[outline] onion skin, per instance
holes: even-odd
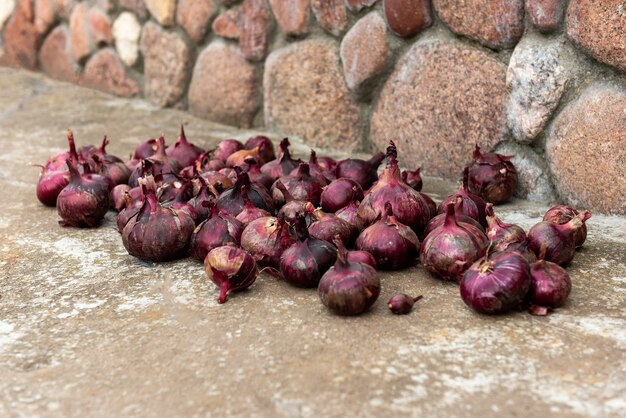
[[[217,146],[214,152],[214,158],[226,162],[229,156],[238,151],[244,149],[244,145],[239,141],[235,139],[226,139],[220,141]]]
[[[486,211],[486,202],[479,196],[469,191],[468,186],[469,169],[465,167],[463,174],[463,179],[462,184],[458,191],[454,194],[449,196],[440,203],[438,210],[439,213],[444,213],[448,204],[456,201],[457,196],[461,196],[463,199],[463,213],[479,222],[485,228],[487,225],[485,209]]]
[[[190,254],[202,263],[209,251],[220,246],[231,245],[238,245],[240,241],[243,230],[243,224],[235,218],[228,214],[219,212],[214,206],[211,215],[211,216],[200,224],[193,232],[190,242]]]
[[[138,212],[128,220],[122,231],[122,241],[129,254],[144,260],[157,262],[174,260],[185,256],[187,251],[190,239],[195,227],[193,219],[187,214],[161,205],[156,198],[153,181],[149,179],[142,185],[143,195],[142,206]]]
[[[337,251],[336,247],[326,241],[310,237],[307,230],[306,221],[303,216],[299,216],[296,223],[296,232],[298,236],[298,240],[283,252],[280,258],[280,271],[285,281],[295,286],[306,288],[317,287],[322,276],[336,261]]]
[[[424,297],[420,295],[414,298],[405,294],[399,293],[391,298],[388,303],[388,307],[392,313],[399,315],[407,314],[411,312],[414,304]]]
[[[479,195],[487,202],[495,204],[500,204],[509,200],[516,191],[518,180],[516,169],[510,160],[512,157],[490,152],[486,153],[481,153],[480,148],[477,144],[474,153],[474,161],[469,167],[469,189],[474,193]]]
[[[430,210],[425,200],[421,197],[420,193],[414,190],[402,181],[397,161],[397,150],[392,140],[387,150],[387,166],[381,175],[378,181],[366,194],[358,209],[358,215],[362,225],[368,226],[374,223],[383,212],[387,201],[391,204],[394,215],[399,222],[410,227],[417,233],[422,231],[430,219]]]
[[[568,222],[579,214],[578,211],[570,207],[563,205],[558,205],[551,208],[544,214],[543,221],[559,224],[564,224]],[[575,246],[578,248],[582,246],[586,239],[587,233],[586,225],[583,223],[581,228],[575,230],[574,235]]]
[[[358,210],[359,202],[355,201],[352,201],[345,207],[334,213],[336,217],[345,221],[350,225],[353,231],[353,236],[358,236],[363,229],[360,219],[358,217]]]
[[[115,186],[111,191],[109,195],[110,199],[110,205],[115,211],[119,213],[127,204],[126,193],[130,192],[131,188],[126,184],[121,184]]]
[[[529,247],[534,251],[538,258],[553,262],[562,266],[566,266],[573,260],[575,253],[575,247],[574,234],[576,230],[581,229],[584,224],[592,215],[587,211],[583,211],[567,223],[561,225],[543,221],[535,225],[529,230],[528,237]]]
[[[274,179],[267,175],[262,173],[259,166],[257,162],[254,158],[249,157],[245,159],[245,166],[244,171],[247,172],[251,182],[260,184],[264,186],[268,190],[270,190],[274,182]]]
[[[311,236],[321,240],[332,241],[337,234],[345,245],[351,245],[355,239],[354,231],[348,223],[332,214],[327,214],[319,210],[315,210],[313,215],[317,220],[312,223],[309,227],[309,232]]]
[[[259,162],[261,165],[265,163],[275,159],[275,153],[273,144],[269,138],[265,136],[255,136],[248,139],[245,144],[245,149],[250,150],[255,148],[259,148],[259,154],[261,158]]]
[[[323,190],[320,197],[321,206],[324,211],[330,213],[334,213],[343,208],[353,201],[361,201],[364,197],[362,189],[358,183],[346,178],[340,178],[330,182]]]
[[[259,272],[253,257],[245,251],[233,246],[222,246],[211,250],[207,255],[204,261],[206,276],[220,288],[220,294],[217,300],[220,304],[225,303],[228,299],[230,292],[243,290],[251,286],[257,279]]]
[[[141,161],[143,163],[137,167],[131,174],[127,183],[132,187],[138,187],[138,178],[150,175],[156,177],[160,175],[163,177],[163,181],[166,182],[175,181],[182,167],[181,167],[177,161],[167,156],[165,149],[165,140],[163,136],[160,136],[157,141],[157,149],[154,155]]]
[[[501,314],[516,308],[523,302],[531,284],[530,268],[528,262],[520,255],[513,253],[506,252],[492,254],[477,261],[465,273],[460,284],[461,297],[468,306],[481,313],[490,314]]]
[[[338,248],[337,261],[323,276],[319,283],[318,290],[322,303],[332,312],[339,315],[357,315],[365,312],[374,304],[380,293],[380,281],[375,269],[366,264],[358,263],[348,263],[346,259],[347,250],[339,238],[334,241]]]
[[[526,241],[527,237],[524,229],[517,225],[505,223],[495,215],[493,208],[493,204],[489,203],[486,206],[486,217],[488,225],[486,229],[486,235],[493,243],[493,251],[496,252],[505,251],[509,245],[516,243],[521,243]]]
[[[449,203],[446,208],[446,217],[443,225],[433,230],[424,240],[421,245],[420,259],[423,266],[434,275],[444,280],[460,282],[465,272],[474,262],[485,254],[488,244],[488,240],[485,234],[473,225],[461,222],[457,222],[453,203]]]
[[[255,148],[250,150],[244,149],[235,152],[228,157],[226,161],[226,167],[238,167],[242,168],[246,164],[246,160],[251,159],[258,161],[262,160],[259,148]]]
[[[203,153],[205,151],[188,141],[185,134],[183,125],[181,122],[179,136],[176,143],[170,146],[166,150],[166,155],[171,158],[177,161],[180,167],[185,167],[193,165],[197,158],[199,158]]]
[[[356,241],[356,246],[357,250],[366,251],[373,255],[376,260],[378,268],[388,270],[397,270],[414,265],[419,254],[420,244],[418,237],[409,227],[401,223],[393,214],[391,205],[388,201],[385,206],[386,211],[380,220],[367,228],[360,234]]]
[[[385,157],[385,153],[379,152],[373,156],[370,160],[366,161],[359,159],[346,159],[338,162],[335,171],[336,178],[347,178],[352,180],[359,184],[363,190],[369,189],[378,178],[377,174],[377,170]]]
[[[533,305],[552,309],[557,308],[563,305],[567,299],[571,291],[572,285],[571,280],[566,270],[557,264],[544,260],[540,260],[530,265],[531,283],[527,296],[529,303]]]
[[[241,237],[241,247],[250,253],[256,261],[262,267],[270,267],[279,268],[280,257],[284,250],[292,245],[295,241],[295,236],[290,234],[288,226],[283,219],[272,217],[263,217],[255,220],[249,223],[244,230]]]
[[[318,180],[323,187],[327,185],[334,180],[336,180],[336,175],[335,177],[334,171],[330,171],[325,168],[318,163],[316,152],[313,150],[311,150],[308,164],[310,169],[310,174]]]

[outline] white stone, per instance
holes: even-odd
[[[515,139],[523,143],[530,143],[541,133],[558,105],[567,83],[572,76],[571,71],[576,67],[567,61],[571,51],[564,40],[547,41],[529,36],[523,39],[516,47],[511,57],[506,77],[507,87],[511,92],[507,109],[507,115],[508,125]]]
[[[115,21],[112,28],[112,31],[115,42],[116,49],[122,61],[128,66],[132,66],[137,62],[140,35],[141,31],[141,26],[138,20],[134,14],[130,12],[122,12]]]
[[[2,30],[6,22],[11,15],[15,7],[16,1],[14,0],[1,0],[0,3],[0,30]]]
[[[518,173],[518,186],[516,196],[522,198],[532,201],[543,202],[551,202],[555,200],[555,193],[545,161],[528,146],[521,145],[513,142],[499,144],[495,151],[500,154],[513,156],[512,161]]]
[[[163,26],[169,26],[173,24],[175,15],[176,4],[176,0],[144,0],[144,2],[151,15]]]

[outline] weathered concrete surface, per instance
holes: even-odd
[[[316,291],[295,289],[264,274],[249,291],[234,295],[226,305],[216,305],[217,289],[206,281],[201,265],[190,259],[151,267],[127,255],[114,228],[114,215],[110,213],[105,224],[96,230],[64,229],[58,226],[56,210],[38,205],[34,193],[37,171],[25,166],[29,162],[43,162],[49,154],[65,148],[64,129],[74,127],[79,143],[97,142],[105,132],[112,138],[111,151],[125,156],[139,140],[163,132],[171,142],[181,119],[187,121],[188,138],[205,145],[225,136],[246,137],[248,133],[213,124],[173,110],[159,110],[143,101],[120,99],[28,74],[0,68],[0,189],[4,195],[0,229],[0,416],[132,416],[371,417],[394,416],[624,416],[626,406],[626,224],[624,218],[594,215],[589,224],[589,240],[569,269],[574,285],[568,305],[543,319],[520,313],[494,317],[475,315],[461,302],[457,286],[432,279],[421,267],[382,275],[382,295],[369,314],[354,318],[333,317],[320,303]],[[530,227],[546,209],[540,205],[517,201],[498,210],[506,220]],[[426,296],[409,316],[392,316],[384,304],[396,290]],[[425,188],[439,199],[455,186],[428,178]]]

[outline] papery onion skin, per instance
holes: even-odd
[[[126,206],[127,202],[126,193],[130,192],[131,188],[126,184],[121,184],[115,186],[111,191],[109,195],[110,199],[110,206],[117,212],[119,212]]]
[[[398,293],[391,298],[388,302],[388,307],[392,313],[399,315],[407,314],[411,312],[414,304],[424,297],[421,295],[414,297],[401,293]]]
[[[532,305],[544,307],[552,309],[557,308],[563,305],[567,299],[571,291],[572,285],[571,280],[566,270],[557,264],[544,260],[540,260],[530,265],[531,283],[527,296],[528,301]]]
[[[482,231],[470,224],[456,221],[454,203],[449,203],[446,208],[446,218],[443,225],[433,230],[423,241],[420,252],[420,259],[423,266],[434,275],[444,280],[460,281],[464,273],[474,262],[485,254],[488,244],[488,239]]]
[[[284,220],[276,217],[259,218],[249,223],[244,230],[241,237],[241,247],[250,253],[261,267],[279,267],[280,257],[284,250],[292,245],[296,241],[295,236],[290,234],[288,226]]]
[[[229,156],[234,153],[240,150],[244,149],[244,145],[239,141],[235,139],[226,139],[220,141],[217,146],[214,152],[214,158],[226,162]]]
[[[534,251],[538,258],[553,262],[562,266],[566,266],[573,260],[575,253],[575,241],[574,234],[576,230],[580,229],[592,215],[587,211],[583,211],[567,223],[563,224],[557,224],[543,221],[535,225],[529,230],[528,235],[529,247]]]
[[[369,189],[374,182],[378,180],[377,170],[385,157],[384,153],[378,151],[370,160],[352,159],[346,159],[338,162],[335,171],[336,178],[348,178],[358,183],[364,191],[365,190]]]
[[[220,288],[220,294],[217,302],[221,304],[226,302],[230,293],[234,291],[240,291],[249,287],[255,282],[259,274],[257,266],[253,258],[250,254],[243,250],[234,246],[222,246],[211,250],[207,255],[204,261],[206,276]]]
[[[529,265],[525,258],[518,254],[506,252],[502,252],[486,256],[475,263],[466,271],[460,284],[461,297],[468,306],[481,313],[490,314],[499,314],[507,312],[518,307],[523,301],[531,284],[530,270]]]
[[[280,258],[280,271],[285,281],[295,286],[304,288],[317,287],[322,276],[336,261],[337,249],[335,246],[324,240],[320,240],[309,236],[304,216],[299,216],[296,222],[296,233],[299,239],[283,252]]]
[[[337,165],[337,161],[330,157],[326,156],[318,156],[317,158],[317,162],[320,167],[330,172],[335,173],[335,172]]]
[[[361,263],[348,263],[346,259],[347,250],[339,238],[334,241],[338,248],[337,261],[323,276],[319,283],[318,290],[322,303],[332,312],[339,315],[357,315],[365,312],[374,304],[380,293],[380,280],[375,269],[369,265]]]
[[[393,214],[391,205],[388,201],[385,205],[385,212],[382,216],[382,218],[364,230],[359,236],[356,241],[356,246],[357,250],[367,251],[373,255],[379,269],[392,270],[397,270],[414,265],[419,254],[420,244],[418,237],[409,227],[401,223]]]
[[[518,180],[517,172],[512,162],[510,161],[512,157],[491,152],[481,153],[480,148],[477,144],[474,153],[474,161],[469,167],[469,190],[476,194],[480,195],[485,201],[495,204],[500,204],[509,200],[516,191]]]
[[[269,138],[265,136],[255,136],[248,139],[245,144],[245,149],[250,150],[258,147],[261,158],[259,164],[261,165],[265,163],[275,159],[275,153],[273,144]]]
[[[321,208],[326,212],[334,213],[345,207],[351,202],[356,200],[360,202],[364,197],[362,189],[359,184],[352,180],[345,178],[341,178],[334,180],[324,187],[320,197]]]
[[[129,254],[144,260],[157,262],[174,260],[185,256],[191,236],[195,228],[195,224],[190,215],[161,205],[157,200],[153,184],[148,178],[142,187],[143,193],[143,201],[140,210],[128,220],[122,231],[122,241]]]
[[[496,252],[505,251],[510,244],[517,243],[521,243],[526,241],[527,237],[524,229],[517,225],[505,223],[495,215],[493,208],[493,204],[487,202],[486,209],[486,217],[488,225],[486,229],[486,235],[493,243],[493,251]]]
[[[577,210],[568,206],[562,205],[558,205],[551,208],[544,214],[543,221],[559,224],[564,224],[568,222],[579,214]],[[587,233],[587,229],[586,224],[583,223],[582,227],[574,231],[574,237],[575,245],[577,248],[582,246],[586,239]]]

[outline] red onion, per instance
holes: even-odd
[[[272,215],[269,212],[263,209],[254,206],[249,197],[245,185],[243,185],[241,190],[241,194],[244,200],[244,205],[242,210],[236,217],[237,220],[241,222],[244,228],[252,221],[258,219],[262,217],[268,217]]]
[[[155,154],[148,158],[142,161],[142,165],[137,167],[131,174],[128,183],[132,187],[137,187],[139,178],[144,176],[151,175],[155,177],[159,175],[162,175],[165,182],[175,181],[177,176],[182,168],[177,161],[167,156],[165,152],[165,139],[161,135],[157,141],[157,150]]]
[[[467,187],[469,170],[465,167],[463,174],[463,179],[462,184],[458,191],[444,199],[439,206],[438,213],[444,213],[448,204],[456,201],[457,196],[461,196],[463,199],[463,213],[479,222],[483,227],[487,226],[485,210],[486,204],[484,200],[479,196],[470,192]]]
[[[245,165],[244,170],[248,175],[251,182],[260,184],[263,186],[269,191],[274,183],[274,179],[267,175],[261,172],[256,160],[252,157],[245,158]]]
[[[70,157],[66,162],[69,169],[70,177],[70,183],[59,193],[56,204],[58,213],[62,220],[58,222],[63,226],[86,227],[96,227],[104,217],[109,208],[109,197],[110,185],[108,179],[103,176],[97,174],[87,173],[81,175],[78,169],[78,157],[72,132],[68,130],[67,134],[70,150]]]
[[[239,141],[235,139],[226,139],[220,141],[217,146],[214,152],[214,158],[226,162],[229,156],[234,153],[243,149],[244,149],[244,145]]]
[[[361,201],[363,198],[363,191],[359,184],[347,178],[340,178],[335,180],[334,180],[323,189],[320,199],[322,209],[327,212],[334,213],[348,205],[351,202],[355,200]]]
[[[551,208],[544,214],[543,221],[559,224],[564,224],[568,222],[579,214],[578,211],[570,207],[563,205],[558,205]],[[583,223],[581,228],[575,230],[574,235],[575,246],[578,248],[582,246],[586,239],[587,233],[586,225]]]
[[[50,157],[46,162],[44,166],[36,165],[42,168],[44,172],[47,171],[67,171],[67,165],[66,161],[68,160],[70,155],[68,151],[62,151]]]
[[[351,202],[345,207],[334,213],[336,217],[345,221],[349,224],[353,231],[353,236],[358,236],[363,229],[363,225],[358,217],[358,210],[359,202],[355,201]]]
[[[196,180],[200,183],[200,187],[194,197],[190,199],[187,203],[187,205],[194,209],[189,212],[197,226],[201,222],[209,217],[211,212],[211,208],[216,198],[209,185],[202,176],[198,176]]]
[[[531,284],[527,295],[527,299],[531,304],[530,312],[536,315],[543,315],[547,314],[547,309],[553,309],[562,306],[570,294],[572,285],[571,280],[566,270],[557,264],[544,260],[540,260],[530,265]]]
[[[334,172],[328,170],[319,164],[317,156],[315,151],[311,150],[308,164],[310,168],[310,174],[314,177],[318,179],[324,187],[332,181],[336,179]]]
[[[127,200],[126,195],[131,189],[127,184],[121,184],[115,186],[111,191],[109,195],[109,199],[110,205],[116,212],[120,212],[127,204]]]
[[[476,220],[468,216],[463,213],[463,199],[461,196],[457,196],[456,202],[454,203],[455,207],[455,215],[457,222],[462,222],[467,223],[472,225],[478,229],[484,232],[485,230]],[[446,217],[446,213],[441,213],[430,220],[425,229],[422,235],[425,237],[436,228],[441,226],[444,222]]]
[[[258,276],[259,272],[254,259],[245,251],[233,246],[222,246],[214,249],[208,253],[204,261],[206,276],[220,288],[220,294],[218,298],[218,303],[226,303],[230,292],[243,290],[251,286]]]
[[[388,303],[388,307],[392,313],[397,314],[406,314],[410,313],[415,303],[423,298],[422,294],[416,297],[412,297],[402,293],[398,293],[391,298]]]
[[[327,241],[314,238],[309,236],[305,220],[303,216],[299,216],[295,225],[296,233],[298,240],[283,252],[280,258],[280,271],[286,282],[298,287],[317,287],[322,276],[336,261],[337,252],[337,248]]]
[[[322,185],[313,177],[309,174],[309,165],[306,163],[301,163],[297,170],[293,175],[283,176],[275,181],[282,183],[288,191],[291,196],[296,200],[302,200],[311,202],[315,206],[319,205],[320,197],[322,190]],[[280,189],[274,184],[271,189],[272,198],[276,206],[282,206],[286,200]]]
[[[336,235],[339,235],[342,241],[346,245],[350,245],[353,243],[355,236],[353,228],[346,222],[332,214],[328,214],[318,209],[313,212],[313,216],[317,219],[309,226],[309,231],[310,235],[318,239],[328,241],[332,241]]]
[[[295,237],[290,234],[288,226],[284,220],[280,218],[270,217],[263,217],[250,222],[243,232],[241,238],[241,247],[252,254],[252,255],[259,265],[263,267],[279,267],[280,257],[284,250],[292,245],[295,241]]]
[[[435,202],[431,197],[424,193],[420,192],[418,192],[419,194],[425,202],[427,206],[429,209],[430,216],[428,217],[431,218],[431,219],[437,215],[437,206]]]
[[[152,156],[156,153],[158,147],[156,139],[149,139],[139,144],[135,151],[133,155],[133,159],[137,160],[146,159]]]
[[[58,171],[49,171],[42,166],[42,171],[38,180],[36,191],[37,198],[44,205],[53,207],[56,206],[57,199],[60,192],[70,183],[70,172],[66,170],[64,171],[56,170]]]
[[[256,161],[261,161],[262,157],[259,148],[255,148],[250,150],[244,149],[237,151],[230,155],[226,161],[226,167],[238,167],[242,168],[246,163],[246,159],[252,158]]]
[[[382,269],[395,270],[414,265],[417,257],[419,253],[420,243],[415,233],[407,226],[401,223],[393,214],[391,203],[385,202],[385,211],[382,215],[381,219],[376,222],[364,230],[359,236],[356,241],[356,248],[371,253],[377,261],[377,266]]]
[[[143,204],[142,200],[135,201],[130,198],[130,193],[125,195],[126,204],[124,208],[119,212],[116,223],[118,232],[121,234],[123,232],[124,228],[131,218],[137,215]],[[140,190],[142,188],[137,188]]]
[[[390,145],[387,149],[387,166],[376,183],[365,196],[359,207],[358,216],[364,226],[371,225],[382,214],[387,202],[391,204],[395,216],[399,222],[410,227],[416,232],[423,230],[430,218],[430,210],[427,204],[418,192],[412,189],[401,180],[397,159],[397,151],[394,143],[390,140]]]
[[[504,251],[510,244],[517,243],[521,243],[526,241],[527,237],[524,229],[514,224],[508,224],[499,219],[495,214],[493,208],[493,204],[489,203],[486,206],[486,217],[488,225],[486,229],[486,235],[492,242],[494,252]]]
[[[385,153],[379,152],[373,156],[370,160],[366,161],[359,159],[346,159],[338,162],[335,170],[336,178],[347,178],[356,182],[365,190],[369,189],[374,182],[378,179],[377,170],[385,157]]]
[[[185,203],[192,197],[192,184],[188,181],[174,181],[169,183],[162,183],[157,191],[157,198],[162,205],[170,207],[178,203]]]
[[[219,211],[215,205],[209,204],[213,208],[210,217],[201,223],[193,232],[191,239],[190,251],[192,256],[202,262],[210,250],[225,245],[238,245],[240,241],[243,228],[243,224],[231,215]]]
[[[224,191],[233,188],[235,183],[227,176],[217,171],[210,171],[199,174],[206,182],[208,186],[212,193],[218,196]]]
[[[275,184],[276,188],[280,190],[286,202],[280,209],[277,215],[290,223],[294,223],[298,214],[301,214],[307,216],[307,222],[310,223],[314,221],[313,212],[315,208],[310,202],[301,200],[296,200],[285,187],[280,180],[277,180]]]
[[[506,202],[516,191],[518,180],[516,169],[511,161],[512,157],[490,152],[485,153],[481,153],[480,148],[477,144],[474,153],[474,161],[469,167],[469,189],[474,193],[479,195],[487,202],[498,204]]]
[[[131,217],[124,227],[122,233],[122,241],[129,254],[141,259],[156,262],[173,260],[185,256],[190,239],[195,227],[193,219],[187,214],[161,205],[156,198],[154,179],[149,178],[141,180],[143,193],[142,206],[135,216]]]
[[[420,257],[421,262],[427,270],[436,276],[444,280],[453,280],[459,282],[468,268],[478,259],[484,255],[489,241],[486,236],[481,230],[470,224],[456,221],[454,203],[449,203],[446,208],[446,216],[444,224],[433,230],[422,242]]]
[[[322,169],[332,173],[335,173],[337,165],[337,163],[333,158],[326,156],[319,156],[315,159],[317,159],[317,163]],[[335,176],[336,178],[336,173]]]
[[[533,226],[528,233],[529,247],[534,251],[538,258],[553,262],[562,266],[568,265],[572,260],[575,254],[575,231],[580,230],[592,215],[587,211],[583,211],[577,215],[568,222],[564,224],[556,224],[543,221]]]
[[[280,150],[278,158],[264,164],[261,168],[261,172],[271,177],[275,180],[283,176],[289,175],[302,161],[292,159],[289,149],[290,144],[288,138],[284,138],[280,144]]]
[[[366,251],[358,250],[349,251],[347,255],[347,261],[349,264],[356,263],[361,263],[369,265],[375,269],[377,268],[377,263],[372,254]]]
[[[529,263],[533,263],[537,261],[537,256],[529,247],[528,239],[523,242],[519,243],[513,243],[508,245],[504,252],[513,252],[518,254],[524,257]]]
[[[423,181],[420,172],[422,167],[418,167],[415,171],[405,170],[407,171],[402,171],[401,175],[402,179],[406,184],[412,188],[417,191],[421,191],[423,186]]]
[[[318,290],[322,303],[334,313],[340,315],[358,315],[368,310],[377,299],[380,293],[380,282],[375,269],[369,265],[361,263],[348,263],[347,258],[347,250],[339,238],[334,241],[338,249],[336,263],[323,276],[319,283]]]
[[[204,151],[200,148],[188,141],[185,134],[183,125],[181,122],[179,136],[176,143],[166,148],[166,155],[171,158],[177,161],[180,167],[192,166],[198,157],[202,155]]]
[[[233,168],[227,167],[224,168],[219,170],[219,173],[227,177],[231,180],[232,184],[236,182],[238,177],[237,171]]]
[[[461,298],[470,307],[479,312],[489,314],[497,314],[506,312],[519,306],[523,302],[531,283],[529,264],[521,255],[507,252],[489,254],[472,265],[464,275],[460,285]]]
[[[89,163],[95,173],[97,173],[109,178],[112,182],[113,186],[127,183],[131,172],[127,165],[119,158],[106,152],[106,147],[109,143],[108,137],[104,136],[101,146],[99,148],[93,147],[89,148],[85,157],[85,161]]]
[[[265,163],[275,159],[275,155],[274,148],[273,144],[269,138],[265,136],[255,136],[248,139],[245,144],[245,149],[250,150],[258,148],[261,159],[259,160],[261,165]]]
[[[234,216],[238,214],[243,210],[244,204],[244,200],[241,192],[242,188],[245,184],[248,196],[254,205],[271,213],[274,213],[274,205],[271,197],[263,186],[251,183],[246,173],[239,173],[234,187],[221,193],[217,200],[217,205],[219,209],[227,212]]]

